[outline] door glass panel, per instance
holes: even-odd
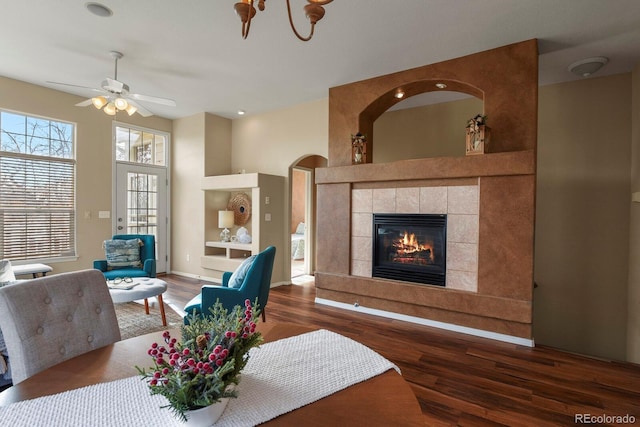
[[[127,177],[128,186],[127,189],[127,199],[128,203],[127,212],[127,223],[126,225],[128,234],[157,234],[158,206],[158,199],[157,195],[158,187],[158,176],[149,174],[128,172]]]

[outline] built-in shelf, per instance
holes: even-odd
[[[279,250],[283,247],[284,227],[284,177],[257,173],[208,176],[202,178],[201,187],[205,195],[204,248],[204,253],[201,257],[201,267],[208,270],[212,270],[212,277],[216,277],[227,271],[233,271],[248,257],[258,253],[271,245],[276,246]],[[228,203],[233,194],[238,192],[244,193],[249,197],[251,205],[251,216],[248,222],[242,225],[236,224],[229,229],[234,236],[240,226],[246,228],[252,238],[252,243],[224,242],[218,240],[221,231],[217,224],[218,212],[227,208]],[[273,268],[272,281],[281,281],[281,268]]]
[[[234,271],[243,260],[252,255],[252,244],[246,244],[234,242],[206,241],[205,244],[206,249],[205,254],[202,258],[201,263],[203,267],[224,271]]]
[[[247,244],[235,242],[208,241],[204,243],[206,247],[224,249],[226,258],[243,258],[251,255],[253,248],[252,244]]]

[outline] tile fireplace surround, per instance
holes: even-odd
[[[479,190],[477,185],[462,186],[409,187],[360,189],[352,190],[351,216],[352,220],[351,247],[351,272],[352,276],[372,277],[372,239],[372,213],[425,214],[447,214],[447,231],[446,256],[447,264],[445,288],[477,292],[478,231],[479,225],[478,197]]]
[[[317,169],[318,196],[324,203],[318,226],[327,233],[318,243],[318,270],[316,274],[316,290],[318,299],[408,316],[524,340],[515,342],[524,343],[531,339],[532,262],[535,180],[534,152],[530,151],[486,154],[482,156],[407,160],[382,165],[372,164]],[[373,212],[415,212],[416,208],[421,213],[448,213],[447,285],[442,287],[371,277],[371,216]]]
[[[316,169],[318,216],[316,290],[317,301],[418,322],[532,346],[532,315],[538,91],[538,57],[537,40],[529,40],[454,59],[335,87],[329,90],[329,167]],[[348,136],[358,131],[367,135],[367,159],[375,159],[373,124],[378,117],[397,102],[393,95],[400,87],[407,97],[435,90],[439,83],[447,84],[447,89],[472,95],[484,102],[484,115],[491,118],[492,136],[490,152],[474,156],[413,159],[387,163],[351,164],[351,149]],[[452,229],[448,231],[446,287],[371,277],[371,215],[375,213],[412,212],[416,210],[426,213],[447,213]],[[423,141],[434,145],[439,141]]]

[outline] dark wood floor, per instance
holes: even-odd
[[[314,304],[315,288],[312,284],[303,286],[293,285],[276,287],[271,290],[266,312],[267,322],[288,322],[328,329],[349,337],[373,349],[399,366],[406,381],[411,385],[424,413],[426,425],[433,426],[563,426],[581,424],[575,417],[612,417],[628,415],[635,418],[635,425],[640,425],[640,365],[600,360],[567,353],[543,346],[529,348],[369,315]],[[170,284],[165,299],[180,307],[200,291],[201,281],[168,274],[162,278]],[[621,425],[620,419],[608,418],[603,422],[590,425]]]

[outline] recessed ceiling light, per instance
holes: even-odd
[[[397,91],[394,96],[398,99],[402,99],[404,97],[405,93],[402,91]]]
[[[91,2],[87,2],[89,3],[85,3],[85,7],[86,7],[88,11],[97,16],[102,17],[109,17],[113,15],[113,14],[112,10],[107,7],[106,6],[99,3]]]
[[[444,89],[448,86],[446,84],[442,83],[436,83],[435,86],[440,89]]]
[[[237,113],[239,115],[244,115],[247,113],[243,110],[238,110]]]
[[[573,73],[582,77],[588,77],[596,72],[606,64],[608,63],[608,58],[604,57],[593,57],[577,61],[568,66],[568,71]]]

